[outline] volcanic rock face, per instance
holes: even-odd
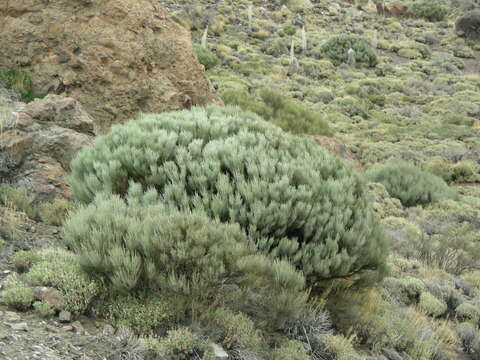
[[[16,187],[23,188],[35,195],[37,200],[44,201],[49,201],[57,197],[72,198],[71,189],[66,185],[65,176],[72,158],[81,148],[93,142],[93,120],[75,99],[65,97],[57,95],[50,95],[43,99],[27,104],[16,102],[0,97],[0,183],[6,182]]]
[[[165,9],[155,0],[2,0],[0,4],[0,46],[2,53],[0,60],[0,71],[14,68],[31,73],[36,92],[62,94],[77,99],[102,127],[133,117],[139,112],[159,112],[212,103],[221,103],[204,74],[193,53],[190,36],[188,32],[169,18]]]

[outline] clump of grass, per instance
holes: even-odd
[[[11,208],[15,210],[24,212],[26,214],[31,218],[35,218],[37,215],[37,210],[33,204],[34,198],[30,195],[23,189],[15,188],[9,185],[5,184],[0,184],[0,205]]]
[[[0,293],[0,302],[6,305],[14,308],[20,311],[25,311],[29,309],[34,299],[34,294],[33,289],[29,287],[20,280],[16,273],[4,279],[4,284],[5,290]]]
[[[67,217],[70,211],[74,209],[73,203],[65,199],[61,198],[57,198],[52,202],[45,203],[40,206],[39,211],[40,218],[45,222],[52,225],[60,226],[64,221]]]
[[[6,71],[0,72],[0,82],[2,82],[7,89],[11,89],[17,92],[22,96],[22,100],[26,102],[30,102],[38,98],[43,98],[47,95],[34,92],[33,84],[31,78],[31,77],[28,73],[24,72],[14,69],[10,69]]]
[[[34,301],[33,307],[36,312],[43,317],[47,317],[51,316],[55,314],[55,309],[49,303],[40,301],[36,301],[35,303]]]

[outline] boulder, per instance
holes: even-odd
[[[455,23],[455,31],[458,36],[465,37],[471,39],[480,39],[480,10],[475,10],[458,18]]]
[[[60,94],[77,99],[102,127],[133,117],[139,112],[158,112],[181,109],[193,105],[201,105],[209,103],[222,104],[221,100],[214,92],[194,54],[189,32],[169,18],[167,11],[155,0],[17,0],[13,1],[0,1],[0,46],[2,53],[0,60],[0,72],[13,68],[30,73],[36,92]]]
[[[69,169],[70,162],[74,155],[83,147],[92,143],[94,136],[93,120],[76,99],[55,95],[50,95],[45,98],[28,104],[20,103],[4,98],[0,98],[0,119],[1,123],[0,140],[0,177],[2,181],[10,184],[15,187],[22,188],[35,195],[37,201],[50,201],[57,197],[70,199],[74,196],[65,181],[65,176]]]
[[[50,287],[34,287],[34,293],[35,299],[45,302],[51,305],[54,309],[59,310],[63,310],[64,306],[64,301],[62,293],[58,290],[54,288]]]

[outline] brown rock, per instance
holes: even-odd
[[[4,98],[0,98],[0,108],[8,110],[4,114],[6,120],[0,135],[0,178],[16,187],[21,187],[36,195],[37,200],[51,200],[58,196],[72,198],[72,192],[65,183],[65,175],[68,170],[71,159],[82,147],[92,143],[94,135],[93,120],[75,99],[54,95],[50,95],[43,99],[27,104],[13,102]]]
[[[70,312],[63,310],[59,313],[59,322],[62,323],[67,323],[71,322],[72,318],[72,314]],[[71,330],[67,330],[69,331],[73,330],[73,327],[69,326],[71,327]]]
[[[186,30],[169,18],[168,13],[156,0],[97,0],[93,1],[65,0],[48,1],[40,0],[14,0],[0,3],[0,46],[2,53],[0,60],[0,71],[18,67],[31,73],[35,87],[38,92],[64,94],[79,100],[88,112],[103,126],[133,117],[139,112],[159,112],[184,108],[185,94],[190,97],[193,105],[212,103],[222,104],[220,98],[216,96],[193,52],[190,35]]]
[[[395,0],[392,6],[388,9],[388,13],[395,16],[412,16],[412,15],[407,6],[400,0]]]
[[[34,293],[35,299],[48,303],[57,310],[63,310],[64,305],[64,301],[62,293],[56,289],[51,287],[34,287]]]

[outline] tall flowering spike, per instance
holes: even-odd
[[[206,49],[207,47],[208,30],[208,28],[209,26],[207,25],[202,36],[201,41],[201,46]]]
[[[305,52],[307,50],[308,44],[306,30],[304,24],[302,27],[301,37],[302,35],[302,51]]]

